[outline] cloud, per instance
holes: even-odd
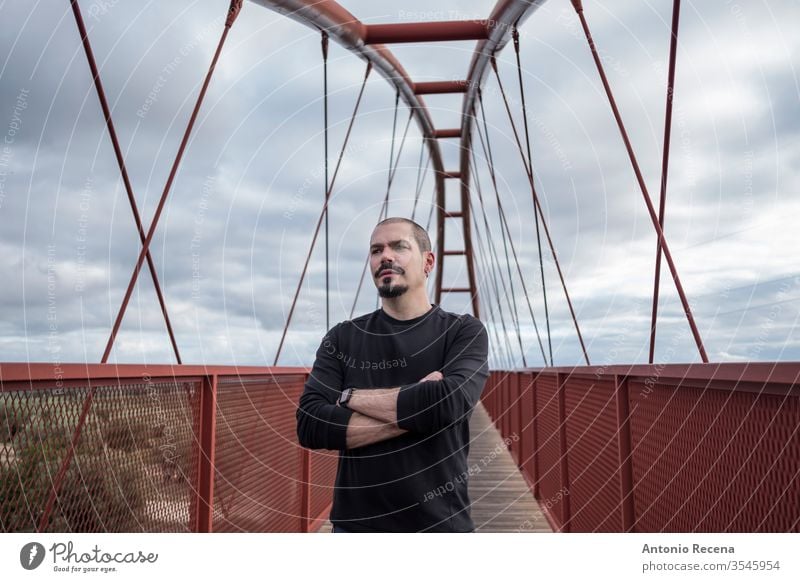
[[[271,364],[324,200],[321,51],[318,33],[249,2],[229,37],[154,236],[151,251],[184,362]],[[682,13],[665,232],[710,355],[717,360],[798,359],[796,233],[792,225],[800,183],[800,86],[792,57],[800,44],[789,27],[800,15],[795,1],[758,6],[694,4]],[[0,214],[0,275],[8,283],[0,299],[4,361],[99,361],[140,249],[131,211],[69,8],[7,1],[2,9],[0,85]],[[655,250],[654,230],[576,18],[568,4],[545,3],[521,28],[522,59],[536,187],[591,358],[598,363],[646,361]],[[164,3],[84,3],[84,13],[145,229],[150,224],[213,51],[228,3],[187,1]],[[654,204],[658,200],[670,7],[618,2],[587,6],[587,14]],[[366,242],[387,190],[395,93],[379,75],[371,75],[336,183],[330,208],[331,324],[349,317],[365,256]],[[489,75],[483,92],[499,192],[541,333],[546,328],[531,193],[495,78]],[[145,263],[111,358],[117,362],[172,361],[171,350],[149,271]],[[309,365],[326,327],[324,237],[319,237],[280,362]],[[333,44],[329,58],[330,171],[332,175],[364,73],[364,63]],[[464,78],[475,42],[398,46],[395,53],[416,80]],[[402,6],[350,1],[346,9],[368,22],[463,19],[487,14],[486,2],[447,3],[432,11],[428,2],[413,0]],[[657,356],[674,362],[698,359],[665,264],[663,264]],[[580,363],[582,355],[549,249],[543,239],[544,272],[556,364]],[[391,190],[390,213],[410,214],[414,201],[421,147],[418,127],[412,123]],[[480,141],[475,143],[480,187],[499,262],[494,277],[507,272],[496,200]],[[499,55],[500,72],[518,129],[523,127],[512,45]],[[515,280],[516,305],[529,364],[542,358],[519,281]],[[427,99],[437,127],[458,126],[461,96]],[[479,271],[484,318],[499,311],[492,272]],[[429,215],[433,181],[428,173],[416,217],[424,223]],[[375,309],[375,289],[366,280],[355,313]],[[463,261],[447,258],[446,281],[466,281]],[[480,202],[473,198],[479,236],[490,253]],[[458,148],[444,144],[448,170],[457,165]],[[464,298],[445,297],[444,308],[470,309]],[[449,228],[446,247],[462,245],[460,234]],[[497,280],[509,332],[511,308]],[[409,115],[402,104],[398,113],[398,133]],[[460,204],[454,188],[447,206]],[[489,327],[502,331],[498,318]]]

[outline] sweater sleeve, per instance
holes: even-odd
[[[471,316],[465,316],[452,345],[448,350],[442,372],[444,378],[440,381],[419,382],[401,386],[398,394],[397,407],[398,426],[409,431],[428,433],[436,432],[452,424],[468,419],[482,392],[488,375],[488,335],[484,326],[479,320]]]
[[[316,353],[316,358],[308,379],[305,384],[296,413],[298,439],[301,446],[312,449],[346,450],[346,431],[353,411],[336,405],[336,401],[341,393],[344,379],[340,360],[336,356],[340,353],[338,336],[339,324],[329,331],[323,339]]]

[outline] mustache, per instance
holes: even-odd
[[[386,270],[390,270],[396,273],[401,274],[405,273],[404,269],[400,268],[401,267],[396,267],[390,264],[381,264],[374,274],[375,277],[378,277],[381,272]]]

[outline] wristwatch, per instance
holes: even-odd
[[[339,399],[339,405],[344,408],[348,408],[347,404],[350,399],[355,391],[355,388],[347,388],[343,390]]]

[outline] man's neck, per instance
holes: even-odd
[[[407,293],[398,297],[382,299],[382,308],[385,313],[395,319],[403,321],[413,319],[425,314],[433,307],[424,292],[415,296],[410,295]]]

